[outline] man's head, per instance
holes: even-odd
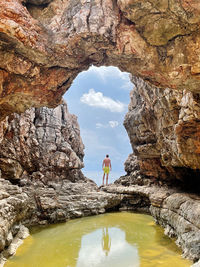
[[[106,157],[108,158],[109,156],[107,153]]]

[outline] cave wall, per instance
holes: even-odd
[[[200,167],[200,153],[199,149],[200,145],[199,131],[200,127],[200,108],[198,96],[187,90],[177,91],[168,88],[163,90],[146,82],[139,78],[132,77],[132,81],[135,86],[130,94],[130,100],[129,109],[124,121],[124,125],[128,133],[134,154],[130,156],[125,164],[125,168],[128,174],[140,169],[140,173],[150,178],[160,179],[166,181],[178,179],[179,183],[194,188],[199,187]]]
[[[24,112],[27,108],[45,106],[54,107],[60,103],[62,95],[70,86],[76,75],[93,64],[97,66],[104,65],[113,65],[138,77],[151,84],[153,89],[143,83],[144,90],[139,89],[139,94],[143,94],[141,102],[137,96],[138,106],[133,111],[139,114],[139,105],[146,105],[146,111],[141,109],[141,117],[146,117],[146,123],[140,123],[139,128],[134,132],[136,127],[135,116],[127,115],[125,123],[135,153],[140,162],[144,175],[164,178],[173,176],[178,178],[190,175],[199,176],[199,125],[199,97],[200,79],[199,42],[200,4],[194,0],[189,5],[187,1],[158,1],[125,0],[98,0],[94,1],[78,0],[42,0],[38,1],[30,0],[1,0],[0,15],[0,113],[1,121],[8,114]],[[157,103],[150,103],[151,96]],[[2,167],[5,156],[3,154],[1,162]]]
[[[125,123],[134,152],[128,159],[125,165],[128,175],[142,184],[146,178],[164,181],[180,181],[179,184],[199,188],[200,149],[199,128],[200,108],[199,104],[200,84],[200,36],[199,32],[200,16],[200,5],[198,0],[171,1],[116,0],[0,0],[0,121],[0,167],[2,171],[0,202],[0,252],[10,245],[14,237],[19,231],[21,223],[26,225],[62,221],[72,218],[101,213],[119,204],[122,195],[99,193],[94,183],[85,178],[81,172],[83,153],[83,145],[80,139],[79,130],[75,116],[67,114],[67,106],[63,104],[55,110],[41,107],[54,108],[62,102],[62,96],[78,74],[92,65],[116,66],[140,78],[132,78],[136,86],[131,93],[131,101]],[[160,209],[151,209],[160,224],[166,225],[170,221],[165,215],[170,203],[164,207],[161,215]],[[22,113],[27,110],[24,114],[20,115],[12,112]],[[170,231],[174,230],[171,222]],[[187,242],[187,235],[183,242]],[[200,258],[196,255],[195,260]]]
[[[129,72],[163,88],[184,89],[199,93],[200,83],[199,76],[200,72],[199,47],[199,22],[200,5],[197,0],[189,1],[154,1],[128,0],[124,1],[118,0],[98,0],[94,1],[78,0],[42,0],[38,1],[30,0],[1,0],[0,13],[0,94],[0,113],[2,118],[13,112],[22,112],[29,107],[49,106],[54,107],[60,103],[62,94],[67,90],[78,73],[86,69],[92,64],[97,65],[110,65],[117,66],[122,70]]]

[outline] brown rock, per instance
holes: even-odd
[[[37,107],[44,106],[54,107],[60,103],[62,94],[67,90],[78,73],[88,68],[91,64],[98,65],[111,65],[120,67],[120,69],[142,77],[152,83],[164,88],[168,87],[174,89],[186,89],[195,92],[199,92],[200,84],[199,75],[199,35],[198,30],[200,21],[199,16],[200,4],[196,1],[171,2],[165,0],[154,3],[150,1],[120,1],[114,2],[110,0],[87,1],[35,0],[25,1],[12,0],[8,1],[2,0],[0,10],[1,25],[0,30],[0,90],[1,94],[0,109],[1,118],[13,112],[23,112],[28,108],[33,106]]]
[[[126,168],[129,175],[132,171],[132,162],[137,160],[138,168],[142,174],[148,177],[155,177],[167,181],[174,178],[181,179],[188,188],[190,183],[193,184],[193,189],[198,189],[199,178],[200,173],[199,132],[200,127],[199,122],[200,108],[196,95],[186,90],[182,92],[169,89],[163,90],[149,84],[138,78],[132,78],[135,86],[131,94],[131,102],[129,105],[129,111],[125,118],[124,124],[128,133],[132,147],[137,158],[129,158],[126,164]]]

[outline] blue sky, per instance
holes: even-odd
[[[124,174],[124,162],[132,151],[126,131],[123,125],[124,117],[128,109],[128,105],[130,101],[129,93],[133,86],[133,85],[130,81],[128,73],[122,72],[116,67],[96,67],[92,66],[88,70],[81,73],[77,76],[69,90],[65,93],[64,98],[68,105],[69,112],[78,116],[78,121],[80,126],[81,134],[85,148],[84,167],[83,172],[87,177],[95,181],[99,186],[102,181],[102,162],[106,154],[109,154],[112,165],[112,170],[109,176],[109,182],[112,182]]]

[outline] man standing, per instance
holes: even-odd
[[[109,155],[106,155],[106,157],[103,161],[102,168],[104,172],[103,177],[103,184],[104,186],[105,173],[106,175],[106,185],[108,185],[108,176],[111,169],[111,160],[109,159]]]

